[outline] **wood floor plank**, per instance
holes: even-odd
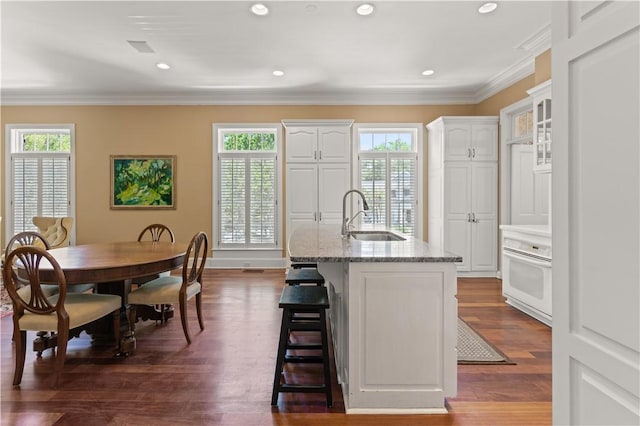
[[[137,351],[127,358],[114,358],[110,348],[92,346],[89,336],[71,340],[61,386],[57,391],[48,388],[52,357],[51,351],[46,351],[40,360],[28,350],[23,381],[19,388],[12,387],[13,364],[12,325],[10,316],[0,320],[0,378],[2,425],[75,425],[79,424],[106,425],[150,424],[159,425],[385,425],[425,425],[429,426],[474,425],[551,425],[551,329],[503,303],[499,280],[490,278],[458,278],[459,314],[480,333],[514,360],[518,365],[459,365],[458,396],[448,399],[449,415],[345,415],[342,394],[333,374],[334,407],[327,408],[322,394],[281,394],[277,408],[269,406],[281,316],[277,306],[285,275],[283,269],[248,272],[236,270],[206,270],[203,303],[205,315],[205,331],[199,332],[193,302],[188,309],[193,344],[187,346],[177,317],[162,325],[149,321],[136,324]],[[297,366],[286,374],[307,379],[321,376],[321,368]]]

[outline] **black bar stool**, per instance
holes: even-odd
[[[297,262],[291,264],[291,268],[295,269],[308,268],[312,268],[317,269],[317,263]]]
[[[330,306],[326,287],[318,286],[301,286],[289,285],[284,288],[280,298],[279,307],[283,309],[282,321],[272,395],[271,405],[277,405],[278,396],[280,392],[325,393],[328,407],[332,407],[331,375],[326,318],[326,310]],[[324,384],[296,384],[284,383],[283,371],[284,363],[323,363]],[[320,333],[321,344],[295,343],[289,342],[289,334],[293,331],[315,331]],[[322,355],[287,355],[287,349],[296,350],[321,350]],[[318,316],[302,317],[294,315],[299,313],[312,313]]]
[[[308,267],[303,267],[301,268],[290,269],[286,276],[285,281],[288,285],[313,284],[319,286],[323,286],[325,282],[324,277],[319,273],[317,269]]]

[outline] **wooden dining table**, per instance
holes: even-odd
[[[98,293],[118,294],[122,299],[123,323],[128,325],[126,311],[128,307],[127,298],[131,288],[131,279],[158,274],[182,267],[188,244],[184,243],[137,241],[86,244],[57,248],[49,250],[62,269],[69,289],[76,285],[95,283]],[[112,338],[111,321],[106,321],[92,325],[89,330],[95,342]],[[55,336],[40,336],[34,340],[33,349],[41,354],[43,350],[56,345]],[[55,278],[51,266],[43,263],[40,268],[40,277],[42,282],[54,282]],[[160,313],[153,307],[139,309],[140,317],[147,319],[161,319]],[[135,336],[131,333],[124,333],[123,341],[120,345],[121,351],[135,347]],[[125,339],[127,348],[122,349]],[[169,317],[174,312],[169,311]]]

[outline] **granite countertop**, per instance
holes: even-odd
[[[392,232],[407,238],[403,241],[364,241],[351,238],[344,240],[340,234],[340,225],[303,225],[293,231],[288,244],[288,250],[291,261],[296,262],[340,262],[344,261],[353,262],[459,262],[463,260],[460,256],[432,247],[427,243],[419,239],[392,230],[375,228],[375,230],[383,230]]]

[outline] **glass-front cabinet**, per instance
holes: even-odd
[[[533,159],[533,171],[536,173],[547,173],[552,171],[552,144],[551,85],[551,79],[536,86],[528,91],[533,100],[533,124],[534,128],[533,135],[534,154]]]

